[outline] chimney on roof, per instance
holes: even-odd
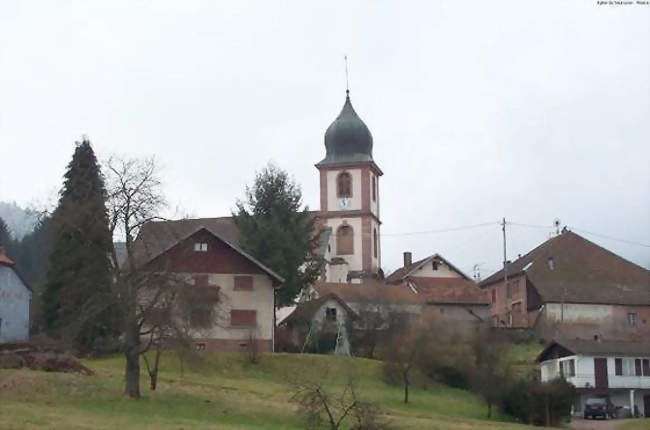
[[[410,252],[404,252],[403,255],[403,261],[404,267],[406,267],[412,264],[412,253]]]

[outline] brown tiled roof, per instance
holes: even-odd
[[[346,311],[351,318],[351,319],[355,319],[359,316],[336,294],[331,293],[323,295],[316,299],[305,302],[299,303],[291,314],[288,315],[282,322],[283,325],[302,324],[310,323],[316,313],[321,307],[324,304],[331,299],[337,301]]]
[[[231,217],[186,219],[170,221],[155,221],[145,224],[141,230],[135,248],[137,254],[137,258],[140,263],[149,261],[161,254],[179,242],[179,241],[188,237],[202,228],[204,228],[229,243],[234,245],[238,245],[238,231]]]
[[[143,226],[137,239],[134,243],[134,256],[137,264],[142,265],[146,264],[173,247],[181,241],[201,230],[206,230],[225,243],[238,253],[242,255],[258,266],[265,272],[280,282],[285,282],[279,275],[240,248],[237,241],[237,229],[231,217],[217,218],[187,219],[172,221],[156,221],[147,223]]]
[[[588,303],[601,304],[650,305],[650,271],[628,261],[572,232],[568,231],[546,241],[525,255],[508,265],[508,277],[524,273],[545,302]],[[502,269],[479,283],[482,287],[501,281],[504,276]],[[549,268],[549,259],[552,259],[553,269]]]
[[[181,238],[185,238],[197,231],[204,228],[228,243],[235,246],[239,247],[239,233],[232,217],[217,217],[215,218],[200,218],[150,222],[144,225],[140,232],[139,238],[147,239],[136,244],[137,260],[149,261],[162,253],[178,242]],[[328,242],[331,232],[326,229],[321,234],[321,242]],[[317,252],[322,256],[327,247],[327,243],[322,243]],[[310,215],[317,217],[319,213],[318,211],[309,211]]]
[[[386,278],[386,282],[391,283],[396,283],[404,280],[413,272],[423,265],[434,259],[436,259],[443,262],[453,270],[457,272],[461,276],[465,279],[469,279],[464,273],[439,254],[437,253],[417,261],[407,266],[402,267],[396,270],[387,277]]]
[[[14,266],[15,263],[1,250],[0,251],[0,264],[7,266]]]
[[[457,304],[489,305],[490,301],[486,291],[479,288],[477,284],[472,281],[461,278],[439,278],[417,277],[409,277],[408,280],[414,284],[419,294],[425,297],[426,303]]]
[[[381,303],[404,304],[420,304],[424,303],[424,296],[418,294],[407,285],[403,283],[397,284],[386,284],[377,280],[367,279],[362,283],[358,284],[352,283],[337,283],[317,282],[314,287],[320,297],[331,293],[335,294],[347,303]]]
[[[607,355],[634,356],[650,356],[650,343],[642,341],[596,340],[574,339],[559,339],[552,342],[537,356],[537,362],[547,360],[548,353],[554,349],[564,349],[566,355],[573,355],[577,354],[594,355],[598,354]]]

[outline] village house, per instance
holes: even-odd
[[[540,337],[547,339],[558,337],[592,339],[596,336],[605,339],[650,339],[650,271],[636,265],[566,229],[560,234],[551,238],[520,258],[506,265],[506,272],[501,270],[482,281],[479,285],[489,294],[491,319],[493,326],[531,329]]]
[[[561,377],[576,387],[578,394],[573,406],[574,415],[583,415],[586,400],[594,397],[609,398],[613,405],[622,408],[616,413],[620,416],[635,414],[650,418],[650,342],[615,341],[598,339],[592,340],[557,340],[550,343],[537,357],[541,372],[541,381],[545,382]]]
[[[204,329],[197,329],[192,337],[198,350],[237,350],[248,346],[254,341],[260,351],[274,351],[275,303],[274,289],[282,287],[283,279],[236,245],[236,233],[230,218],[206,219],[150,222],[144,225],[136,242],[136,258],[139,266],[155,271],[163,270],[185,276],[195,289],[196,297],[220,297],[214,323]],[[196,307],[192,319],[200,320],[203,307]]]
[[[479,288],[477,284],[460,270],[439,254],[434,254],[413,263],[411,252],[404,252],[403,266],[392,273],[385,279],[388,284],[405,284],[419,296],[424,304],[423,311],[424,317],[435,316],[447,321],[475,326],[489,320],[489,300],[485,292]]]
[[[15,263],[5,254],[3,249],[0,247],[0,343],[8,342],[27,341],[29,338],[31,290],[27,283],[24,281],[15,267]]]
[[[351,350],[350,337],[353,323],[358,320],[358,314],[352,309],[336,294],[330,293],[313,300],[302,303],[286,318],[281,322],[281,328],[286,330],[290,338],[290,342],[304,352],[310,341],[313,343],[318,341],[317,337],[327,335],[334,340],[332,353],[339,355],[350,355]]]

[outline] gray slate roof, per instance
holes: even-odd
[[[373,139],[369,129],[366,125],[359,117],[352,106],[348,92],[344,105],[341,112],[332,124],[327,129],[325,135],[326,157],[318,165],[323,165],[343,163],[363,162],[372,161],[372,153]]]

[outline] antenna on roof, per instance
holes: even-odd
[[[559,218],[555,218],[553,222],[553,224],[556,230],[556,235],[559,235],[560,233],[560,229],[561,221]]]
[[[346,84],[346,94],[349,94],[349,82],[348,63],[348,59],[347,55],[344,56],[345,66]]]

